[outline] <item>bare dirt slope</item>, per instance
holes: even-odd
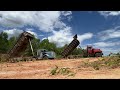
[[[70,59],[64,60],[52,60],[36,61],[21,62],[13,63],[1,63],[0,66],[0,78],[3,79],[9,78],[10,79],[112,79],[110,78],[115,79],[120,79],[120,68],[110,69],[104,69],[96,70],[90,67],[86,68],[82,67],[79,67],[82,62],[89,59],[90,63],[91,62],[98,60],[97,58],[82,58],[80,59],[72,59],[68,60]],[[66,67],[70,68],[71,71],[75,73],[75,76],[70,76],[58,74],[59,75],[50,75],[51,70],[56,67],[54,66],[57,65],[59,67]]]

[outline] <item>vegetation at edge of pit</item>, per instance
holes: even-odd
[[[56,67],[54,68],[50,71],[50,75],[62,75],[75,76],[75,73],[71,71],[70,72],[70,68],[66,68],[62,67],[64,68],[59,68],[58,66],[54,66]]]
[[[91,62],[87,61],[84,61],[82,66],[85,67],[92,67],[96,70],[100,70],[98,69],[103,68],[105,67],[111,69],[112,69],[116,68],[120,66],[120,56],[108,56],[110,57],[106,57],[98,58],[98,61]]]

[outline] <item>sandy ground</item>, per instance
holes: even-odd
[[[90,60],[88,61],[93,62],[99,59],[95,58],[82,58],[80,59],[75,59],[59,60],[50,60],[34,61],[21,62],[13,63],[0,63],[0,79],[120,79],[120,68],[110,69],[105,69],[95,70],[91,67],[86,68],[84,67],[80,67],[80,65],[83,61]],[[54,66],[57,65],[57,66],[63,68],[61,67],[66,67],[70,68],[71,71],[77,74],[74,75],[76,76],[60,75],[62,74],[54,75],[50,75],[51,70],[56,67]]]

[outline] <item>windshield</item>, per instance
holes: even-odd
[[[55,53],[53,52],[47,52],[46,54],[50,57],[55,57]]]
[[[50,57],[52,54],[52,52],[47,52],[47,53]]]

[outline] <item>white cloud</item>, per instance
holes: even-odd
[[[61,14],[65,16],[67,16],[68,21],[70,21],[72,18],[71,14],[73,13],[70,11],[61,11]]]
[[[68,44],[73,40],[73,36],[74,36],[71,31],[73,29],[70,27],[65,27],[65,28],[59,31],[53,31],[53,35],[49,36],[48,38],[50,42],[52,42],[56,43],[58,47],[65,46],[63,45]],[[86,33],[82,35],[79,35],[78,33],[78,39],[80,42],[80,43],[85,40],[88,39],[92,38],[93,34],[91,33]]]
[[[13,28],[15,29],[5,30],[3,31],[7,33],[9,38],[13,36],[18,37],[22,32],[23,34],[23,30],[17,29]],[[26,32],[28,32],[34,35],[35,35],[36,39],[38,37],[36,33],[32,31],[31,31],[28,30],[30,29],[27,29]],[[33,30],[31,28],[30,30]]]
[[[57,22],[54,24],[54,28],[57,28],[61,29],[67,26],[66,25],[66,24],[61,21],[58,22]]]
[[[108,47],[119,46],[120,45],[120,41],[116,40],[117,41],[105,41],[93,43],[94,46],[99,47]]]
[[[18,37],[23,31],[24,30],[15,29],[11,29],[9,30],[5,30],[3,31],[7,33],[9,38],[13,36]]]
[[[103,51],[103,53],[105,56],[110,54],[111,53],[118,53],[120,50],[120,48],[116,49],[110,47],[108,48],[101,47],[103,48],[99,48]]]
[[[87,45],[89,45],[96,49],[101,49],[103,53],[105,56],[109,54],[110,52],[115,53],[116,53],[120,52],[120,46],[119,48],[120,44],[120,41],[114,40],[116,41],[110,41],[100,42],[90,43],[92,44],[81,45],[83,46],[81,47],[86,49]]]
[[[108,47],[113,46],[118,43],[106,42],[99,42],[92,44],[97,47]]]
[[[89,45],[96,49],[98,49],[102,50],[102,51],[104,55],[105,56],[112,52],[113,53],[115,53],[120,52],[120,47],[119,49],[120,41],[118,42],[99,42],[85,45],[81,45],[82,48],[85,49],[86,49],[87,45]],[[113,43],[113,44],[112,45],[112,43]],[[115,44],[114,45],[114,43],[115,43]]]
[[[71,15],[73,13],[70,11],[61,11],[61,13],[65,16]]]
[[[119,38],[120,36],[120,26],[118,26],[112,29],[105,30],[98,33],[98,38],[99,36],[100,40],[107,40],[113,38]]]
[[[33,31],[35,29],[31,28],[26,28],[26,31]]]
[[[70,11],[60,11],[62,12],[58,11],[1,11],[0,14],[0,25],[2,25],[6,27],[17,28],[15,27],[22,27],[28,25],[38,27],[39,29],[40,30],[44,32],[50,32],[54,34],[50,36],[48,36],[48,38],[51,42],[55,42],[57,45],[58,46],[62,46],[66,44],[69,44],[72,40],[74,35],[73,35],[71,31],[72,31],[72,28],[68,26],[67,25],[66,23],[62,22],[62,19],[66,19],[65,18],[69,20],[70,21],[72,17],[71,14],[73,13]],[[86,33],[82,35],[79,35],[78,33],[78,39],[80,42],[80,43],[85,40],[88,39],[92,38],[92,33]],[[37,35],[37,33],[35,33],[33,29],[29,28],[27,28],[26,31],[30,32],[30,33],[35,35],[36,36],[40,36],[42,35]],[[14,32],[11,35],[11,36],[15,34],[15,30],[11,30]],[[18,30],[16,29],[16,32],[22,31],[23,30]],[[59,28],[58,29],[56,32],[55,28]],[[62,17],[63,16],[65,17]],[[45,40],[45,37],[44,38]]]
[[[112,16],[116,16],[120,15],[120,11],[97,11],[101,14],[99,15],[103,15],[105,17]]]
[[[65,16],[68,17],[73,13],[69,11],[59,12],[61,11],[0,11],[0,25],[2,25],[8,27],[14,27],[12,28],[18,27],[22,27],[26,25],[29,25],[39,27],[39,31],[40,30],[44,32],[52,32],[56,27],[60,28],[66,25],[61,21],[61,16]]]
[[[66,43],[71,42],[69,41],[73,39],[68,37],[72,37],[71,28],[66,25],[66,23],[62,22],[62,18],[63,19],[67,18],[65,19],[71,20],[72,16],[71,17],[72,12],[70,11],[0,11],[0,25],[7,27],[15,28],[20,27],[22,27],[28,25],[36,27],[40,28],[38,29],[44,32],[52,32],[53,34],[53,36],[49,36],[50,41],[55,41],[57,44],[57,39],[59,39],[59,43],[64,43],[62,44]],[[33,29],[29,28],[27,28],[26,31],[30,33],[35,35],[36,37],[39,36],[44,36],[42,35],[37,35],[34,31]],[[13,32],[12,33],[11,35],[8,31],[8,34],[11,36],[13,36],[15,35],[13,34],[18,35],[14,33],[19,32],[23,30],[17,30],[19,29],[13,30],[14,29],[10,30],[8,30]],[[55,31],[55,28],[59,29],[57,30],[59,31]],[[52,38],[54,38],[55,36],[55,40],[52,40]],[[65,17],[62,17],[63,16]],[[59,47],[59,44],[58,45]]]
[[[42,40],[47,39],[46,37],[44,38],[42,38]]]
[[[53,35],[49,36],[48,38],[50,42],[52,42],[56,43],[58,47],[60,46],[64,46],[66,44],[70,43],[71,40],[72,42],[73,37],[72,39],[71,27],[67,27],[62,30],[57,31],[53,31]]]
[[[91,33],[86,33],[82,35],[78,35],[78,39],[81,43],[83,40],[89,39],[93,37],[93,34]]]
[[[35,32],[29,31],[25,31],[32,34],[37,38],[38,38],[38,36]]]
[[[119,45],[120,47],[120,41],[108,41],[106,42],[101,42],[93,43],[93,47],[96,48],[98,48],[102,50],[104,54],[104,55],[108,55],[110,52],[115,53],[119,52],[120,50]],[[117,47],[118,47],[118,48],[117,49]]]

